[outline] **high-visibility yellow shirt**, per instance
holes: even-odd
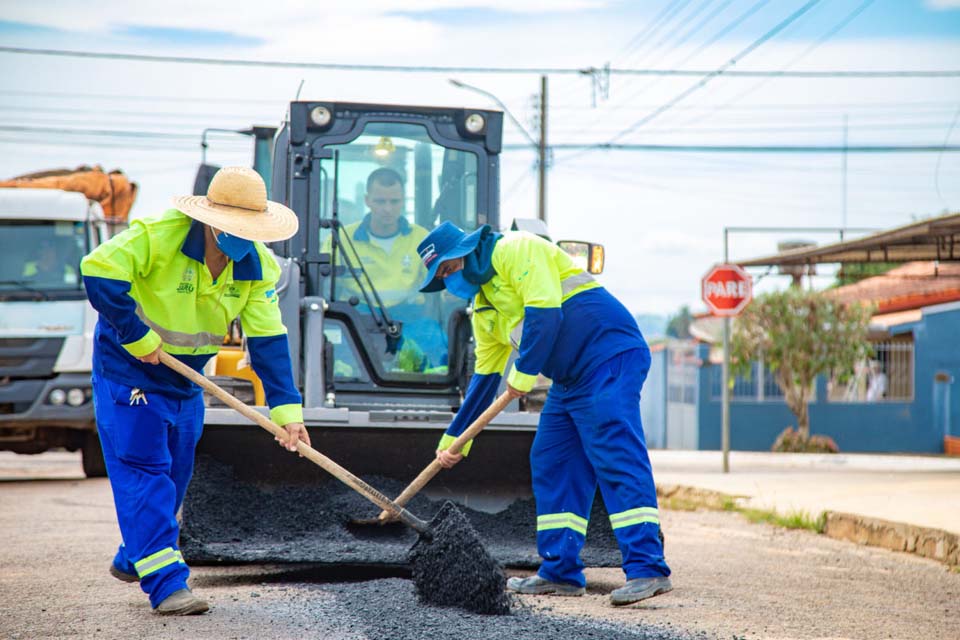
[[[192,395],[199,389],[165,366],[145,364],[136,359],[161,347],[198,371],[220,349],[232,321],[239,317],[247,341],[253,368],[262,381],[273,420],[279,424],[302,421],[301,398],[293,382],[286,330],[282,323],[275,286],[281,272],[273,254],[261,243],[239,262],[230,261],[215,280],[204,262],[205,226],[173,208],[159,217],[134,219],[127,230],[98,247],[80,263],[89,299],[99,313],[94,355],[94,373],[148,392],[157,391],[176,396]]]

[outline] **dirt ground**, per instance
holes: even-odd
[[[631,637],[759,638],[957,639],[960,635],[960,575],[930,560],[832,540],[815,534],[751,524],[732,513],[666,511],[663,520],[675,591],[623,610],[607,605],[607,594],[622,583],[622,573],[615,569],[590,569],[588,595],[582,598],[522,597],[522,602],[536,611],[570,622],[569,638],[590,637],[576,625],[585,620],[620,629]],[[24,456],[0,453],[0,559],[0,638],[34,639],[47,638],[198,638],[324,638],[328,640],[396,637],[352,615],[348,591],[361,583],[290,566],[197,567],[191,582],[196,592],[209,600],[213,611],[202,617],[169,619],[153,615],[139,588],[113,580],[106,571],[119,537],[107,480],[80,480],[78,456],[64,453]],[[448,627],[461,616],[428,612],[424,619],[444,627],[442,637],[462,637]],[[381,579],[384,595],[406,587],[407,581]],[[493,630],[484,637],[497,637],[498,617],[480,621]],[[440,637],[426,622],[421,637]],[[505,632],[503,638],[522,640],[521,636]]]

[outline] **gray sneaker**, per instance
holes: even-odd
[[[611,593],[611,603],[615,606],[621,606],[633,603],[672,591],[672,584],[669,578],[665,577],[638,578],[627,581],[624,587],[618,588]]]
[[[174,615],[181,616],[201,614],[209,610],[209,606],[207,602],[198,598],[189,589],[181,589],[173,593],[160,603],[155,609],[156,613],[163,615]]]
[[[119,580],[128,583],[132,583],[139,582],[139,577],[136,575],[124,572],[119,569],[111,562],[109,570],[110,575]]]
[[[525,578],[512,577],[507,581],[506,588],[509,590],[524,594],[528,594],[570,596],[583,596],[586,588],[573,585],[549,581],[536,574]]]

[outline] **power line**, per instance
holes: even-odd
[[[634,36],[621,51],[616,54],[618,57],[622,53],[629,53],[635,46],[644,42],[658,30],[686,5],[691,0],[671,0],[663,9],[647,26],[644,30]]]
[[[675,26],[661,38],[654,43],[651,38],[652,46],[637,51],[633,58],[635,64],[646,58],[652,53],[664,45],[691,20],[708,7],[715,0],[702,0],[698,6],[695,6],[691,12],[681,18],[679,16]]]
[[[596,68],[524,67],[474,67],[383,65],[333,63],[322,63],[172,56],[44,49],[1,46],[0,53],[4,53],[165,63],[283,68],[412,73],[467,73],[555,75],[588,74],[594,72]],[[839,78],[929,78],[960,77],[960,70],[816,70],[800,71],[730,70],[723,74],[729,77]],[[717,71],[690,69],[631,69],[609,68],[609,74],[648,76],[703,76]],[[816,4],[820,0],[811,0]]]
[[[701,21],[692,27],[685,33],[681,36],[679,40],[673,44],[673,49],[677,49],[688,41],[694,35],[702,29],[727,8],[732,2],[732,0],[725,0],[722,4],[717,7]],[[668,56],[670,52],[668,51],[647,65],[654,66]]]
[[[724,153],[833,153],[845,151],[851,153],[903,153],[954,152],[960,150],[960,145],[858,145],[846,146],[824,145],[680,145],[658,144],[628,144],[607,142],[587,144],[569,143],[551,144],[551,150],[657,151]],[[0,125],[0,131],[25,134],[90,136],[164,140],[197,141],[196,134],[128,130],[60,128],[12,125]],[[510,143],[502,145],[504,149],[530,151],[529,143],[519,144]]]
[[[617,151],[687,152],[722,153],[796,153],[809,154],[846,152],[851,153],[906,153],[955,152],[960,151],[960,145],[774,145],[670,145],[609,143],[589,144],[562,143],[550,145],[553,150],[564,150],[587,151],[594,150]],[[510,145],[504,144],[503,149],[529,148],[528,145]]]
[[[805,4],[718,68],[703,77],[696,83],[641,119],[635,122],[611,138],[607,144],[613,143],[659,116],[690,95],[704,86],[713,79],[721,75],[732,66],[795,21],[821,1],[819,0],[810,0]],[[583,149],[584,153],[590,149]]]
[[[857,7],[826,33],[781,68],[784,72],[830,39],[867,9],[876,0],[864,0]],[[715,107],[713,111],[719,110],[739,101],[757,90],[772,80],[774,78],[764,78],[726,102]],[[709,112],[697,118],[689,120],[682,124],[687,124],[699,121],[711,114]]]

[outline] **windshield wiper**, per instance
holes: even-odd
[[[49,295],[45,292],[33,286],[29,281],[23,280],[0,280],[0,286],[18,286],[22,292],[23,291],[35,294],[41,300],[49,300]],[[4,294],[0,293],[0,297]]]

